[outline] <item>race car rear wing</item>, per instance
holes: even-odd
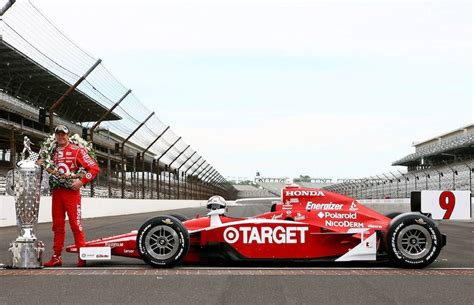
[[[426,190],[422,191],[417,191],[411,192],[411,212],[419,212],[428,216],[435,220],[468,220],[472,218],[472,205],[471,192],[467,191],[453,191],[447,190],[443,191],[437,190]]]

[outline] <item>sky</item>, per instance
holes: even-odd
[[[72,40],[92,55],[103,60],[103,64],[149,108],[226,177],[253,177],[257,171],[267,177],[296,177],[302,174],[314,177],[345,178],[359,178],[403,168],[391,167],[391,163],[415,151],[412,144],[464,126],[474,122],[472,63],[472,5],[470,1],[269,1],[190,1],[172,0],[142,1],[72,1],[32,0],[33,4],[40,10]]]

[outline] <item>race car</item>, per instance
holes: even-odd
[[[91,241],[79,249],[73,245],[66,248],[68,252],[80,252],[81,259],[110,259],[111,255],[140,258],[152,267],[170,267],[180,264],[207,264],[219,260],[254,262],[300,262],[333,261],[339,262],[354,261],[374,261],[384,257],[397,266],[407,268],[422,268],[434,262],[446,242],[446,236],[441,233],[427,211],[431,209],[420,205],[420,194],[412,193],[412,210],[418,211],[394,216],[386,216],[362,205],[355,199],[321,189],[307,188],[289,185],[282,190],[281,201],[273,204],[270,211],[253,217],[243,218],[226,216],[226,202],[221,196],[214,196],[209,199],[207,206],[209,211],[207,216],[188,219],[178,215],[157,216],[145,222],[138,231]]]

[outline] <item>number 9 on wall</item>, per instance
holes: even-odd
[[[424,214],[431,213],[431,218],[437,220],[464,220],[471,219],[472,215],[471,193],[468,191],[452,191],[446,190],[444,191],[430,190],[411,192],[411,207],[412,211],[420,212]]]

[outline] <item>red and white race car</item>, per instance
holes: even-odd
[[[79,252],[82,259],[110,259],[111,255],[140,258],[153,267],[171,267],[180,263],[200,264],[210,263],[215,259],[239,261],[311,261],[334,261],[338,262],[355,261],[373,261],[385,256],[398,267],[421,268],[433,263],[446,243],[446,237],[441,234],[433,220],[429,217],[435,209],[427,205],[423,206],[419,193],[412,194],[412,209],[418,212],[406,213],[390,218],[362,205],[356,200],[339,194],[317,189],[288,186],[282,190],[282,201],[274,204],[269,212],[249,218],[238,218],[226,216],[226,205],[223,197],[213,196],[208,203],[209,213],[204,217],[198,217],[188,220],[178,215],[157,216],[145,222],[138,231],[91,241],[79,250],[74,245],[67,247],[67,252]],[[440,199],[437,209],[453,215],[448,195],[443,205]],[[469,199],[469,218],[471,212]]]

